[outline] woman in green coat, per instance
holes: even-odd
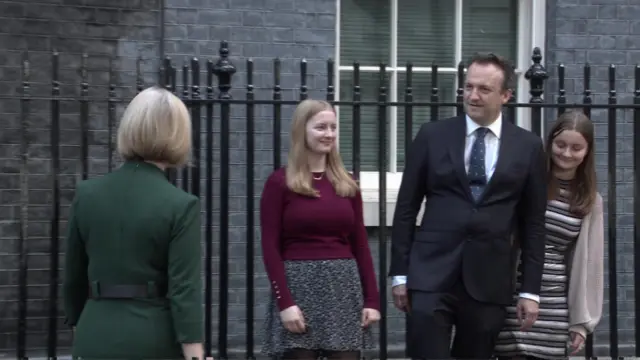
[[[117,151],[125,161],[121,167],[105,176],[81,182],[77,187],[69,216],[63,292],[67,323],[75,329],[72,355],[84,359],[203,359],[203,322],[202,307],[200,221],[200,199],[172,185],[165,177],[164,169],[183,166],[189,162],[192,143],[190,115],[182,101],[165,89],[153,87],[139,93],[128,106],[120,122],[117,137]]]

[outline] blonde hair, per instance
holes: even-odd
[[[335,112],[331,104],[325,101],[308,99],[300,102],[294,112],[291,130],[291,144],[288,156],[288,164],[286,170],[286,182],[289,189],[299,194],[315,197],[320,197],[319,193],[312,185],[312,177],[311,170],[308,164],[308,158],[310,150],[307,143],[306,134],[306,126],[309,120],[322,111],[330,111]],[[333,147],[326,157],[326,175],[328,179],[332,184],[337,194],[343,197],[353,197],[358,190],[358,186],[356,182],[346,169],[336,147]]]
[[[192,144],[192,129],[190,115],[184,103],[177,97],[167,90],[157,87],[152,87],[144,90],[134,97],[127,107],[120,122],[117,134],[117,151],[124,160],[131,160],[139,158],[146,161],[162,162],[169,166],[176,167],[185,165],[189,163]]]

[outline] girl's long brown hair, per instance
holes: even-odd
[[[325,101],[308,99],[301,102],[294,111],[291,132],[291,143],[288,158],[286,172],[286,181],[288,188],[297,193],[308,196],[319,197],[319,193],[312,185],[312,174],[308,164],[309,149],[306,139],[306,125],[309,120],[322,111],[330,111],[335,112],[331,104]],[[356,193],[358,189],[358,185],[345,168],[340,155],[335,145],[327,155],[326,160],[326,175],[328,179],[332,184],[337,194],[343,197],[353,197]]]
[[[595,201],[597,189],[597,183],[595,167],[594,150],[594,126],[590,119],[580,110],[570,110],[559,116],[553,125],[546,141],[548,188],[548,201],[557,198],[559,188],[558,179],[554,176],[553,171],[555,167],[552,158],[552,147],[554,139],[565,130],[574,130],[581,134],[587,142],[587,152],[582,162],[578,167],[574,178],[570,184],[570,196],[569,201],[570,207],[570,211],[583,216],[589,213]]]

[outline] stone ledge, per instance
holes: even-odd
[[[369,194],[366,197],[363,191],[363,214],[365,227],[378,227],[380,224],[379,210],[380,202],[379,202],[376,190],[376,195]],[[386,207],[385,205],[386,213],[386,220],[384,224],[391,228],[396,205],[397,191],[391,194],[387,194]],[[424,209],[424,203],[423,203],[416,219],[416,225],[419,225],[420,221],[421,221]]]
[[[363,202],[363,212],[364,222],[366,227],[378,227],[380,223],[379,214],[379,204],[380,194],[379,190],[380,176],[380,172],[361,172],[359,176]],[[386,207],[386,216],[385,225],[391,227],[397,199],[398,193],[402,179],[403,172],[390,173],[392,172],[386,172]],[[423,209],[421,208],[417,219],[417,223],[421,221]]]

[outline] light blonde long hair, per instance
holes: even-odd
[[[310,152],[306,137],[306,126],[309,120],[322,111],[329,111],[336,112],[331,105],[325,101],[308,99],[301,102],[294,111],[291,132],[291,144],[288,156],[288,164],[286,170],[286,182],[289,189],[299,194],[315,197],[320,197],[319,193],[312,185],[312,174],[308,163],[308,159]],[[332,184],[337,194],[343,197],[354,197],[359,187],[356,182],[346,169],[335,145],[326,156],[326,175],[328,179]]]

